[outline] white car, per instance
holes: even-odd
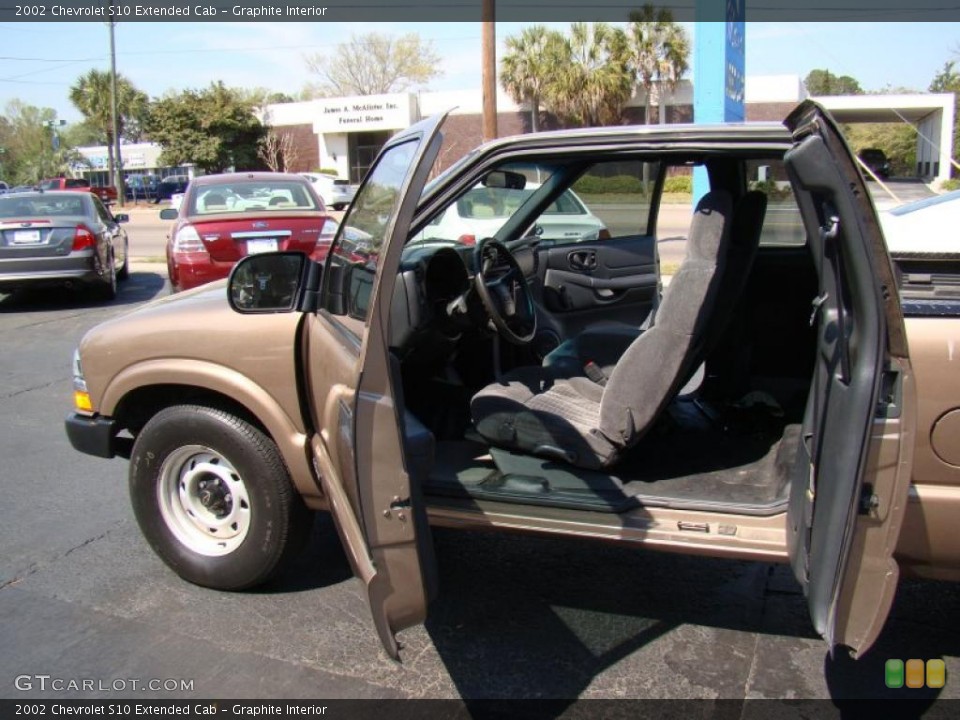
[[[880,214],[883,231],[890,253],[895,256],[922,254],[945,254],[960,255],[960,243],[955,235],[956,229],[960,223],[960,190],[904,204]]]
[[[471,245],[486,237],[493,237],[522,204],[528,200],[540,187],[540,183],[528,182],[521,188],[476,186],[425,227],[419,239],[456,241]],[[568,189],[547,207],[530,230],[544,241],[589,242],[609,238],[609,232],[602,221],[591,212],[574,192]]]
[[[331,207],[335,210],[343,210],[349,205],[357,191],[357,185],[351,185],[348,181],[326,173],[315,173],[303,172],[299,175],[308,178],[327,207]]]

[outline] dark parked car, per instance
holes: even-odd
[[[178,210],[167,208],[160,212],[161,219],[176,219],[166,250],[169,277],[175,289],[183,290],[226,277],[238,259],[249,254],[282,250],[295,250],[323,259],[330,237],[321,238],[321,231],[329,217],[321,200],[308,180],[298,175],[277,173],[237,173],[202,176],[192,182]],[[324,251],[321,256],[314,255],[318,251]]]
[[[858,156],[861,162],[869,168],[874,173],[884,179],[888,178],[891,173],[891,165],[883,150],[876,148],[867,148],[859,151]]]
[[[159,202],[163,200],[169,200],[173,194],[185,192],[189,182],[189,177],[186,175],[173,175],[161,179],[158,184],[156,193],[155,202]]]
[[[88,287],[105,299],[113,299],[117,292],[117,282],[128,275],[128,238],[120,224],[129,221],[126,215],[113,215],[94,194],[70,191],[32,192],[0,196],[0,291],[6,292],[25,287],[58,285]]]
[[[154,199],[157,195],[159,183],[159,179],[156,175],[148,174],[129,175],[125,181],[125,195],[127,199],[137,200],[142,199]]]

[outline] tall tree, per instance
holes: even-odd
[[[541,102],[551,82],[555,80],[558,65],[550,59],[555,52],[550,45],[563,42],[563,37],[554,31],[550,31],[542,25],[535,25],[523,29],[519,36],[509,36],[505,41],[506,52],[501,60],[500,75],[501,87],[518,103],[529,103],[531,115],[531,130],[537,132],[540,126],[539,119]]]
[[[267,130],[256,116],[253,102],[244,92],[227,87],[220,81],[203,90],[187,90],[167,96],[153,103],[145,128],[147,136],[162,147],[160,161],[167,165],[180,165],[192,163],[207,172],[220,172],[230,167],[241,170],[261,167],[258,157],[259,144]]]
[[[669,9],[662,8],[656,9],[648,4],[631,14],[627,32],[629,43],[629,61],[636,80],[645,90],[644,123],[650,124],[651,99],[656,90],[660,124],[666,122],[665,102],[667,90],[673,92],[689,68],[690,48],[690,39],[683,27],[675,22]]]
[[[809,93],[814,96],[856,95],[865,94],[858,81],[852,77],[846,75],[838,76],[825,69],[815,69],[810,71],[804,79],[804,83]]]
[[[110,170],[110,182],[114,185],[114,153],[111,93],[111,76],[110,72],[93,69],[81,77],[70,87],[69,100],[85,118],[86,122],[100,133],[100,141],[107,145]],[[123,76],[118,74],[116,85],[117,92],[118,130],[122,138],[127,127],[134,129],[138,135],[148,104],[148,97]]]
[[[339,45],[331,55],[315,54],[305,58],[309,70],[322,78],[321,84],[312,86],[311,94],[319,96],[368,95],[402,92],[413,86],[423,85],[442,74],[440,57],[436,54],[430,42],[423,42],[415,32],[396,37],[372,32],[360,36],[352,35],[349,41]]]
[[[53,150],[50,122],[56,120],[56,112],[49,108],[41,108],[26,104],[18,100],[12,100],[5,107],[4,115],[0,120],[0,146],[4,151],[0,158],[3,169],[3,179],[12,184],[33,184],[44,178],[57,176],[68,172],[72,165],[82,162],[80,156],[66,143],[62,143],[59,150]]]
[[[632,94],[633,82],[626,61],[627,35],[619,28],[600,22],[591,24],[573,23],[569,37],[558,43],[548,45],[548,61],[558,68],[546,89],[545,106],[568,122],[588,126],[615,124],[622,121],[623,109]]]

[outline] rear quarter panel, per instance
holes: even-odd
[[[957,523],[960,518],[960,317],[908,317],[905,321],[917,394],[917,435],[913,466],[913,480],[905,518],[896,551],[898,561],[909,574],[960,581],[960,534]]]

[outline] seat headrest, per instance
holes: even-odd
[[[711,190],[702,197],[698,203],[691,223],[687,245],[687,258],[716,262],[725,237],[724,231],[727,221],[732,217],[732,197],[726,190]]]

